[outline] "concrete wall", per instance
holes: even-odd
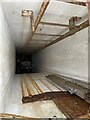
[[[9,28],[4,16],[3,11],[2,5],[0,2],[0,113],[4,112],[5,106],[7,105],[8,97],[9,99],[9,94],[12,92],[11,89],[12,84],[14,75],[15,67],[15,56],[14,56],[15,54],[14,45],[11,39]]]
[[[81,80],[88,81],[88,28],[85,29],[75,34],[74,35],[67,38],[49,47],[33,55],[33,69],[40,72],[47,72],[59,74],[67,76],[74,78],[80,79]]]

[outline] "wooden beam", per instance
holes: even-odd
[[[44,25],[55,26],[68,27],[71,25],[61,24],[57,23],[45,22],[40,22],[40,24]]]
[[[47,34],[43,33],[35,33],[35,35],[47,36],[62,36],[58,34],[49,34],[45,33]]]
[[[32,32],[29,39],[26,43],[25,46],[27,46],[31,40],[38,26],[38,24],[39,24],[41,19],[45,12],[45,11],[49,4],[50,0],[44,0],[46,1],[43,0],[41,7],[39,11],[36,19],[34,25],[34,31],[32,31]]]
[[[7,120],[5,119],[9,120],[13,119],[11,120],[16,119],[20,119],[27,120],[25,119],[29,120],[32,120],[32,117],[23,116],[14,114],[2,113],[0,113],[0,119],[4,120],[2,119]],[[35,120],[35,119],[34,118],[34,120]]]

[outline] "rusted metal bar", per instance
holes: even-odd
[[[31,29],[33,33],[35,31],[34,22],[34,15],[32,10],[31,13],[31,17],[30,15],[31,25]]]
[[[80,31],[81,30],[82,30],[88,27],[89,25],[89,20],[88,20],[84,22],[79,25],[74,27],[72,30],[67,32],[56,39],[52,41],[43,47],[42,46],[39,50],[43,49],[56,43],[74,34]]]
[[[72,1],[64,0],[58,0],[56,1],[64,2],[77,5],[86,6],[86,2],[76,1],[70,2]]]
[[[58,34],[51,34],[39,33],[35,33],[35,35],[47,36],[62,36]]]
[[[51,41],[49,40],[44,40],[40,39],[42,40],[38,39],[31,39],[33,40],[32,42],[32,44],[34,40],[34,43],[36,41],[47,42]]]
[[[25,46],[27,46],[31,40],[38,26],[38,24],[39,24],[42,17],[43,16],[46,9],[49,4],[50,0],[45,0],[44,2],[43,0],[41,7],[39,11],[36,19],[34,25],[34,32],[33,30],[28,41],[27,40]]]
[[[44,25],[55,26],[68,27],[71,25],[61,24],[57,23],[45,22],[40,22],[40,24]]]
[[[42,80],[40,78],[41,83],[42,82],[51,92],[52,90],[47,83],[46,83]]]
[[[50,0],[47,0],[43,1],[43,2],[40,9],[38,13],[38,15],[35,21],[35,26],[34,24],[35,28],[35,32],[36,31],[38,24],[39,24],[42,17],[46,9],[49,4]]]
[[[77,5],[86,6],[86,3],[84,2],[66,2],[69,3]]]
[[[69,26],[70,24],[69,29],[70,30],[74,29],[75,25],[75,23],[79,21],[80,19],[81,21],[81,17],[76,16],[72,17],[69,19]]]
[[[22,16],[25,17],[30,17],[31,25],[31,29],[33,33],[34,30],[34,15],[32,10],[22,10]]]

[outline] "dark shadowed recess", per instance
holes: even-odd
[[[21,52],[17,52],[16,50],[16,68],[15,73],[18,74],[31,73],[32,73],[32,56]]]

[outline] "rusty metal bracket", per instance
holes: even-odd
[[[22,16],[25,17],[30,17],[31,25],[31,29],[33,33],[35,31],[34,22],[34,15],[32,10],[22,10]]]
[[[81,17],[73,16],[75,17],[70,18],[69,21],[69,30],[70,30],[74,29],[75,25],[75,23],[79,21],[80,19],[81,21]]]
[[[43,16],[50,2],[50,0],[46,0],[45,1],[43,0],[42,4],[39,11],[37,16],[35,22],[34,22],[34,16],[33,13],[31,14],[32,15],[31,17],[31,20],[32,20],[31,23],[32,24],[32,32],[29,39],[26,42],[24,47],[26,47],[32,39],[32,38],[35,33],[35,32],[41,20],[42,17]],[[24,12],[26,12],[24,11]],[[28,11],[27,11],[28,12]],[[25,13],[26,14],[26,13]],[[26,16],[27,16],[27,15]]]
[[[30,17],[32,13],[32,11],[30,10],[22,10],[22,16],[25,17]]]

